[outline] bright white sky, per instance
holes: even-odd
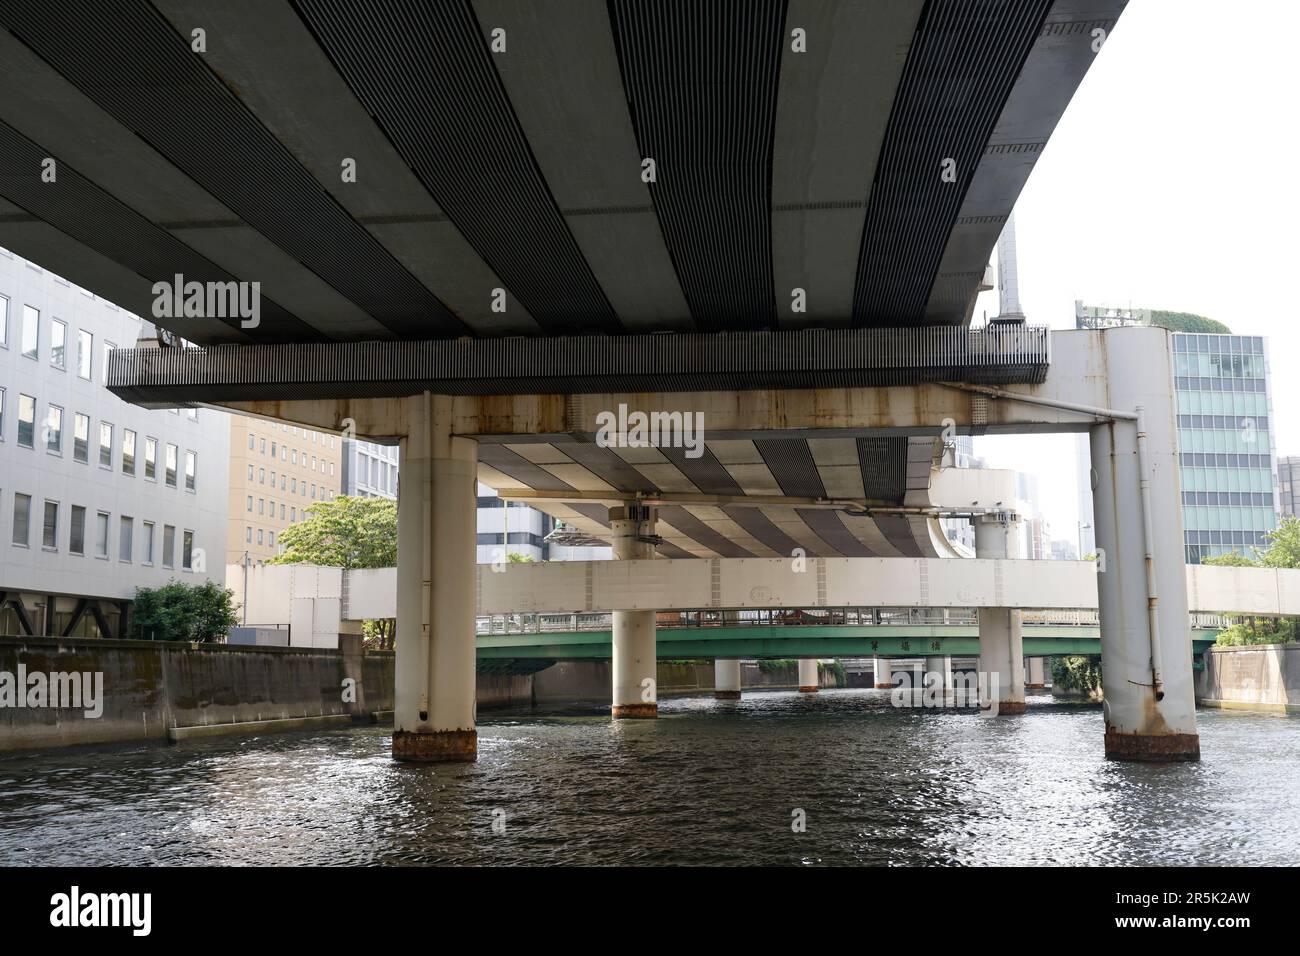
[[[1300,454],[1300,310],[1296,295],[1300,261],[1300,65],[1293,44],[1300,31],[1300,3],[1295,0],[1130,0],[1038,161],[1015,209],[1021,306],[1030,323],[1072,328],[1074,301],[1194,312],[1224,322],[1236,333],[1268,336],[1271,357],[1273,418],[1278,454]],[[992,466],[1036,473],[1052,537],[1073,539],[1077,519],[1073,436],[976,438],[975,451]],[[974,314],[997,315],[997,292],[982,294]]]

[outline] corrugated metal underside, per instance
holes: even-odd
[[[1052,4],[1052,0],[929,0],[922,16],[892,110],[869,201],[859,259],[853,310],[854,325],[921,324],[926,321],[926,307],[952,228],[995,123]],[[972,273],[963,284],[973,294],[980,277]],[[952,162],[955,181],[944,181],[946,162]],[[954,322],[966,321],[964,309],[951,315]]]
[[[148,348],[115,350],[110,360],[108,386],[118,396],[141,404],[393,396],[429,391],[452,395],[746,390],[772,388],[871,387],[955,380],[988,384],[1039,383],[1045,380],[1051,353],[1047,329],[1027,328],[985,332],[956,327],[667,334],[636,336],[474,340],[218,346],[207,349]]]
[[[400,265],[390,252],[344,210],[191,49],[187,42],[148,2],[53,4],[32,0],[0,3],[0,23],[103,109],[248,223],[400,337],[424,337],[464,334],[468,330],[433,293]],[[84,225],[120,250],[125,244],[107,217]],[[178,258],[175,270],[145,275],[150,281],[169,280],[182,264]]]
[[[658,507],[658,533],[665,539],[658,552],[671,557],[751,557],[790,556],[800,551],[809,556],[935,556],[943,537],[932,517],[883,514],[872,516],[805,504],[744,502],[745,494],[803,497],[803,493],[834,488],[844,498],[884,505],[901,503],[906,492],[902,474],[881,481],[882,458],[905,462],[907,438],[865,439],[843,438],[724,440],[705,442],[700,458],[687,458],[679,448],[603,448],[577,438],[547,442],[479,442],[480,481],[507,497],[522,491],[531,505],[595,539],[607,540],[608,510],[637,495],[666,496],[670,499]],[[670,496],[695,493],[741,498],[706,505],[672,500]],[[551,497],[527,497],[529,491],[548,493]],[[837,462],[858,460],[850,469]],[[933,443],[934,439],[914,437],[913,441]]]
[[[177,272],[189,281],[226,283],[236,278],[160,227],[152,223],[65,164],[56,167],[56,181],[48,183],[31,174],[40,168],[46,152],[7,124],[0,122],[0,181],[4,182],[6,199],[109,259],[115,257],[136,273],[170,283]],[[321,335],[264,295],[260,309],[261,334],[271,341],[319,341]],[[232,317],[227,324],[236,325],[240,319]]]
[[[383,17],[368,19],[365,29],[358,29],[356,4],[342,0],[295,0],[295,4],[338,70],[448,217],[535,320],[550,334],[619,330],[621,325],[564,220],[540,172],[496,70],[472,8],[467,3],[389,4]]]
[[[786,0],[701,4],[696,0],[611,0],[609,7],[628,104],[641,155],[655,162],[656,177],[649,188],[668,248],[696,327],[707,330],[772,327],[776,322],[771,245],[772,152]]]

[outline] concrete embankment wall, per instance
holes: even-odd
[[[18,707],[0,700],[0,752],[77,745],[194,738],[222,733],[302,729],[348,722],[350,707],[342,698],[346,666],[344,651],[334,649],[208,645],[81,638],[0,638],[0,680],[23,669],[28,674],[102,674],[102,714],[88,718],[84,708]],[[608,706],[611,690],[610,661],[559,662],[535,673],[520,675],[479,673],[477,691],[479,710],[570,704]],[[395,661],[393,652],[371,651],[361,657],[362,686],[366,713],[393,710]],[[658,696],[667,697],[712,692],[714,681],[713,663],[664,663],[658,665]],[[743,689],[790,689],[798,686],[797,664],[789,663],[763,670],[755,663],[742,666]],[[837,686],[833,670],[823,667],[819,676],[823,687]]]
[[[178,729],[348,716],[348,706],[343,700],[343,660],[340,650],[207,645],[72,638],[0,638],[0,674],[17,675],[21,665],[27,674],[102,673],[102,715],[87,717],[84,708],[18,707],[7,701],[0,708],[0,751],[131,741],[166,740]],[[393,665],[391,652],[364,658],[364,684],[367,710],[384,710],[392,708]]]
[[[1199,673],[1196,690],[1197,702],[1205,706],[1278,712],[1300,713],[1300,643],[1211,648],[1204,653],[1205,669]]]

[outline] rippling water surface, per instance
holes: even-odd
[[[883,691],[838,690],[807,698],[793,693],[752,693],[739,703],[697,698],[662,700],[659,721],[611,722],[606,715],[488,717],[479,726],[479,761],[467,766],[410,766],[391,762],[389,733],[371,728],[0,759],[0,864],[955,864],[1296,864],[1300,852],[1300,718],[1200,711],[1201,764],[1140,766],[1103,760],[1101,709],[1033,699],[1025,716],[987,720],[972,713],[895,710]],[[806,833],[791,832],[792,812],[806,813]]]

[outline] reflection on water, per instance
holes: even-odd
[[[840,690],[809,697],[788,693],[752,693],[739,703],[695,698],[662,701],[659,721],[614,722],[600,715],[492,717],[479,727],[479,762],[464,766],[409,766],[391,762],[389,733],[374,728],[0,759],[0,864],[741,864],[1081,864],[1295,864],[1300,856],[1300,719],[1200,711],[1203,760],[1200,764],[1136,765],[1103,760],[1101,709],[1055,704],[1041,696],[1022,717],[985,719],[970,712],[896,711],[884,691]],[[806,811],[806,833],[791,832],[792,812]]]

